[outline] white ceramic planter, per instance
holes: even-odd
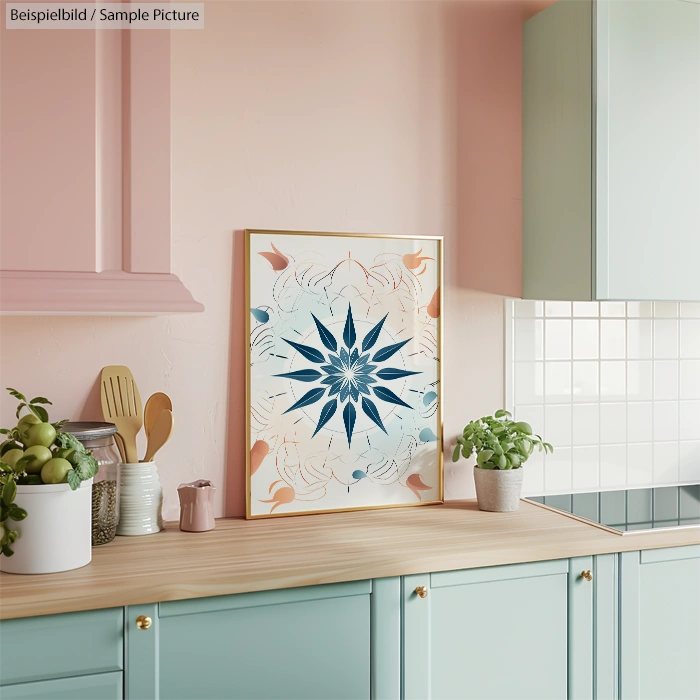
[[[8,521],[11,528],[19,532],[18,540],[12,546],[14,553],[11,557],[0,556],[0,571],[18,574],[38,574],[60,572],[82,567],[90,563],[92,554],[91,539],[91,501],[92,479],[83,483],[73,492],[68,484],[22,485],[17,486],[16,504],[27,511],[27,517],[21,522]]]
[[[511,512],[519,509],[523,478],[523,468],[504,470],[495,470],[481,469],[474,466],[474,476],[479,510],[494,512]]]
[[[135,536],[156,533],[162,529],[162,504],[163,496],[155,462],[126,464],[120,464],[120,516],[116,534],[124,536]]]

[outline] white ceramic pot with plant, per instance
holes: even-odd
[[[45,406],[52,403],[41,396],[30,400],[13,389],[9,393],[20,401],[17,411],[18,423],[14,428],[0,430],[6,439],[0,446],[0,570],[8,573],[27,574],[52,573],[86,566],[91,560],[91,481],[98,470],[98,464],[90,452],[72,435],[60,429],[66,420],[51,424]],[[29,412],[20,418],[23,409]]]
[[[467,458],[476,453],[476,464],[474,468],[474,474],[478,505],[481,510],[495,512],[508,512],[518,510],[522,490],[523,466],[535,449],[553,452],[553,446],[543,441],[539,435],[534,435],[529,423],[513,421],[510,413],[501,408],[492,416],[486,416],[471,422],[465,427],[462,435],[458,437],[452,458],[455,463],[462,457]]]

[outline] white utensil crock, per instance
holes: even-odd
[[[92,554],[91,539],[91,505],[92,479],[81,483],[80,487],[73,492],[68,484],[17,485],[16,505],[26,510],[28,515],[23,521],[17,522],[9,520],[4,523],[20,534],[12,547],[14,554],[9,557],[0,555],[0,570],[7,573],[24,574],[39,574],[60,572],[82,567],[90,563]]]
[[[124,536],[135,536],[156,533],[162,529],[162,489],[159,479],[155,462],[145,463],[126,463],[120,465],[121,488],[120,497],[120,516],[116,534]]]

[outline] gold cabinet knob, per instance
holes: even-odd
[[[421,598],[426,598],[428,594],[428,590],[426,586],[417,586],[415,589],[415,593]]]
[[[586,581],[591,582],[593,578],[592,574],[590,570],[586,570],[581,572],[581,577],[585,579]]]
[[[152,620],[149,616],[141,615],[136,618],[136,625],[138,629],[143,630],[147,630],[152,626]]]

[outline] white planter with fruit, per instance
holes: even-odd
[[[20,401],[17,416],[25,409],[30,412],[20,418],[16,428],[1,430],[7,438],[0,448],[0,570],[11,573],[25,574],[52,573],[86,566],[91,560],[91,484],[99,466],[90,452],[73,436],[60,429],[66,421],[51,424],[44,405],[52,403],[41,396],[29,401],[15,390],[9,389],[11,395]]]

